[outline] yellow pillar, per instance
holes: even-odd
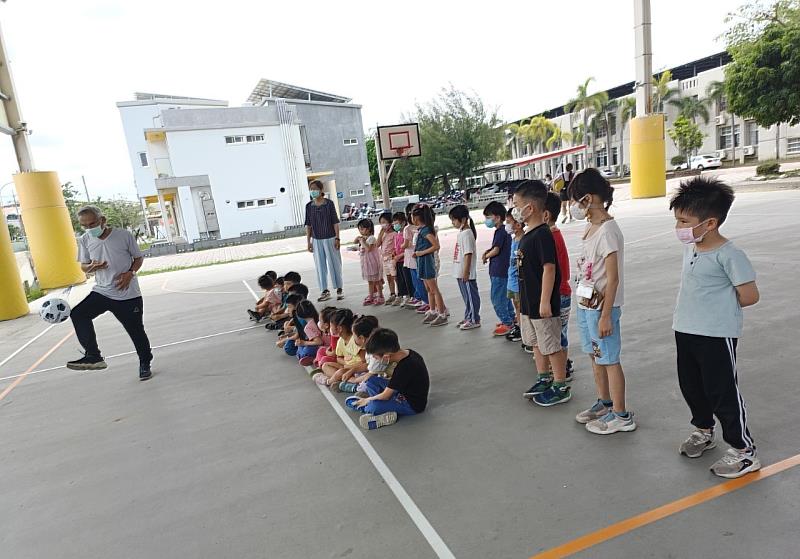
[[[643,198],[662,197],[666,195],[666,181],[664,125],[664,114],[654,114],[632,119],[630,126],[631,132],[630,148],[631,158],[631,198]]]
[[[29,309],[12,246],[6,220],[4,214],[0,210],[0,320],[10,320],[28,314]]]
[[[86,279],[77,261],[77,243],[58,177],[55,172],[28,172],[14,175],[14,180],[19,198],[32,259],[40,288],[51,289],[81,283]]]

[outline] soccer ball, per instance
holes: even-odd
[[[55,324],[63,322],[69,318],[71,310],[69,303],[66,300],[57,298],[45,300],[40,310],[40,317],[46,322]]]

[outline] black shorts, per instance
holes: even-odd
[[[568,189],[565,187],[558,193],[561,201],[564,202],[569,201]]]

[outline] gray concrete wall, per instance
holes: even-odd
[[[277,113],[274,107],[229,107],[231,108],[176,109],[164,110],[161,114],[164,127],[169,128],[193,128],[201,129],[206,127],[211,128],[263,125],[272,125],[278,123]]]

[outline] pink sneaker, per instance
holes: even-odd
[[[417,307],[416,312],[416,313],[420,314],[424,314],[428,312],[430,310],[430,306],[426,304]]]
[[[327,386],[328,377],[323,373],[320,372],[313,375],[312,379],[316,384],[324,386]]]
[[[384,305],[385,303],[385,299],[382,297],[377,297],[376,299],[375,297],[373,304],[376,305]]]
[[[307,356],[309,357],[304,357],[299,360],[300,365],[306,367],[304,366],[309,366],[313,364],[314,360],[313,357]]]
[[[363,302],[363,305],[367,306],[375,304],[374,303],[372,296],[369,296],[365,298]]]

